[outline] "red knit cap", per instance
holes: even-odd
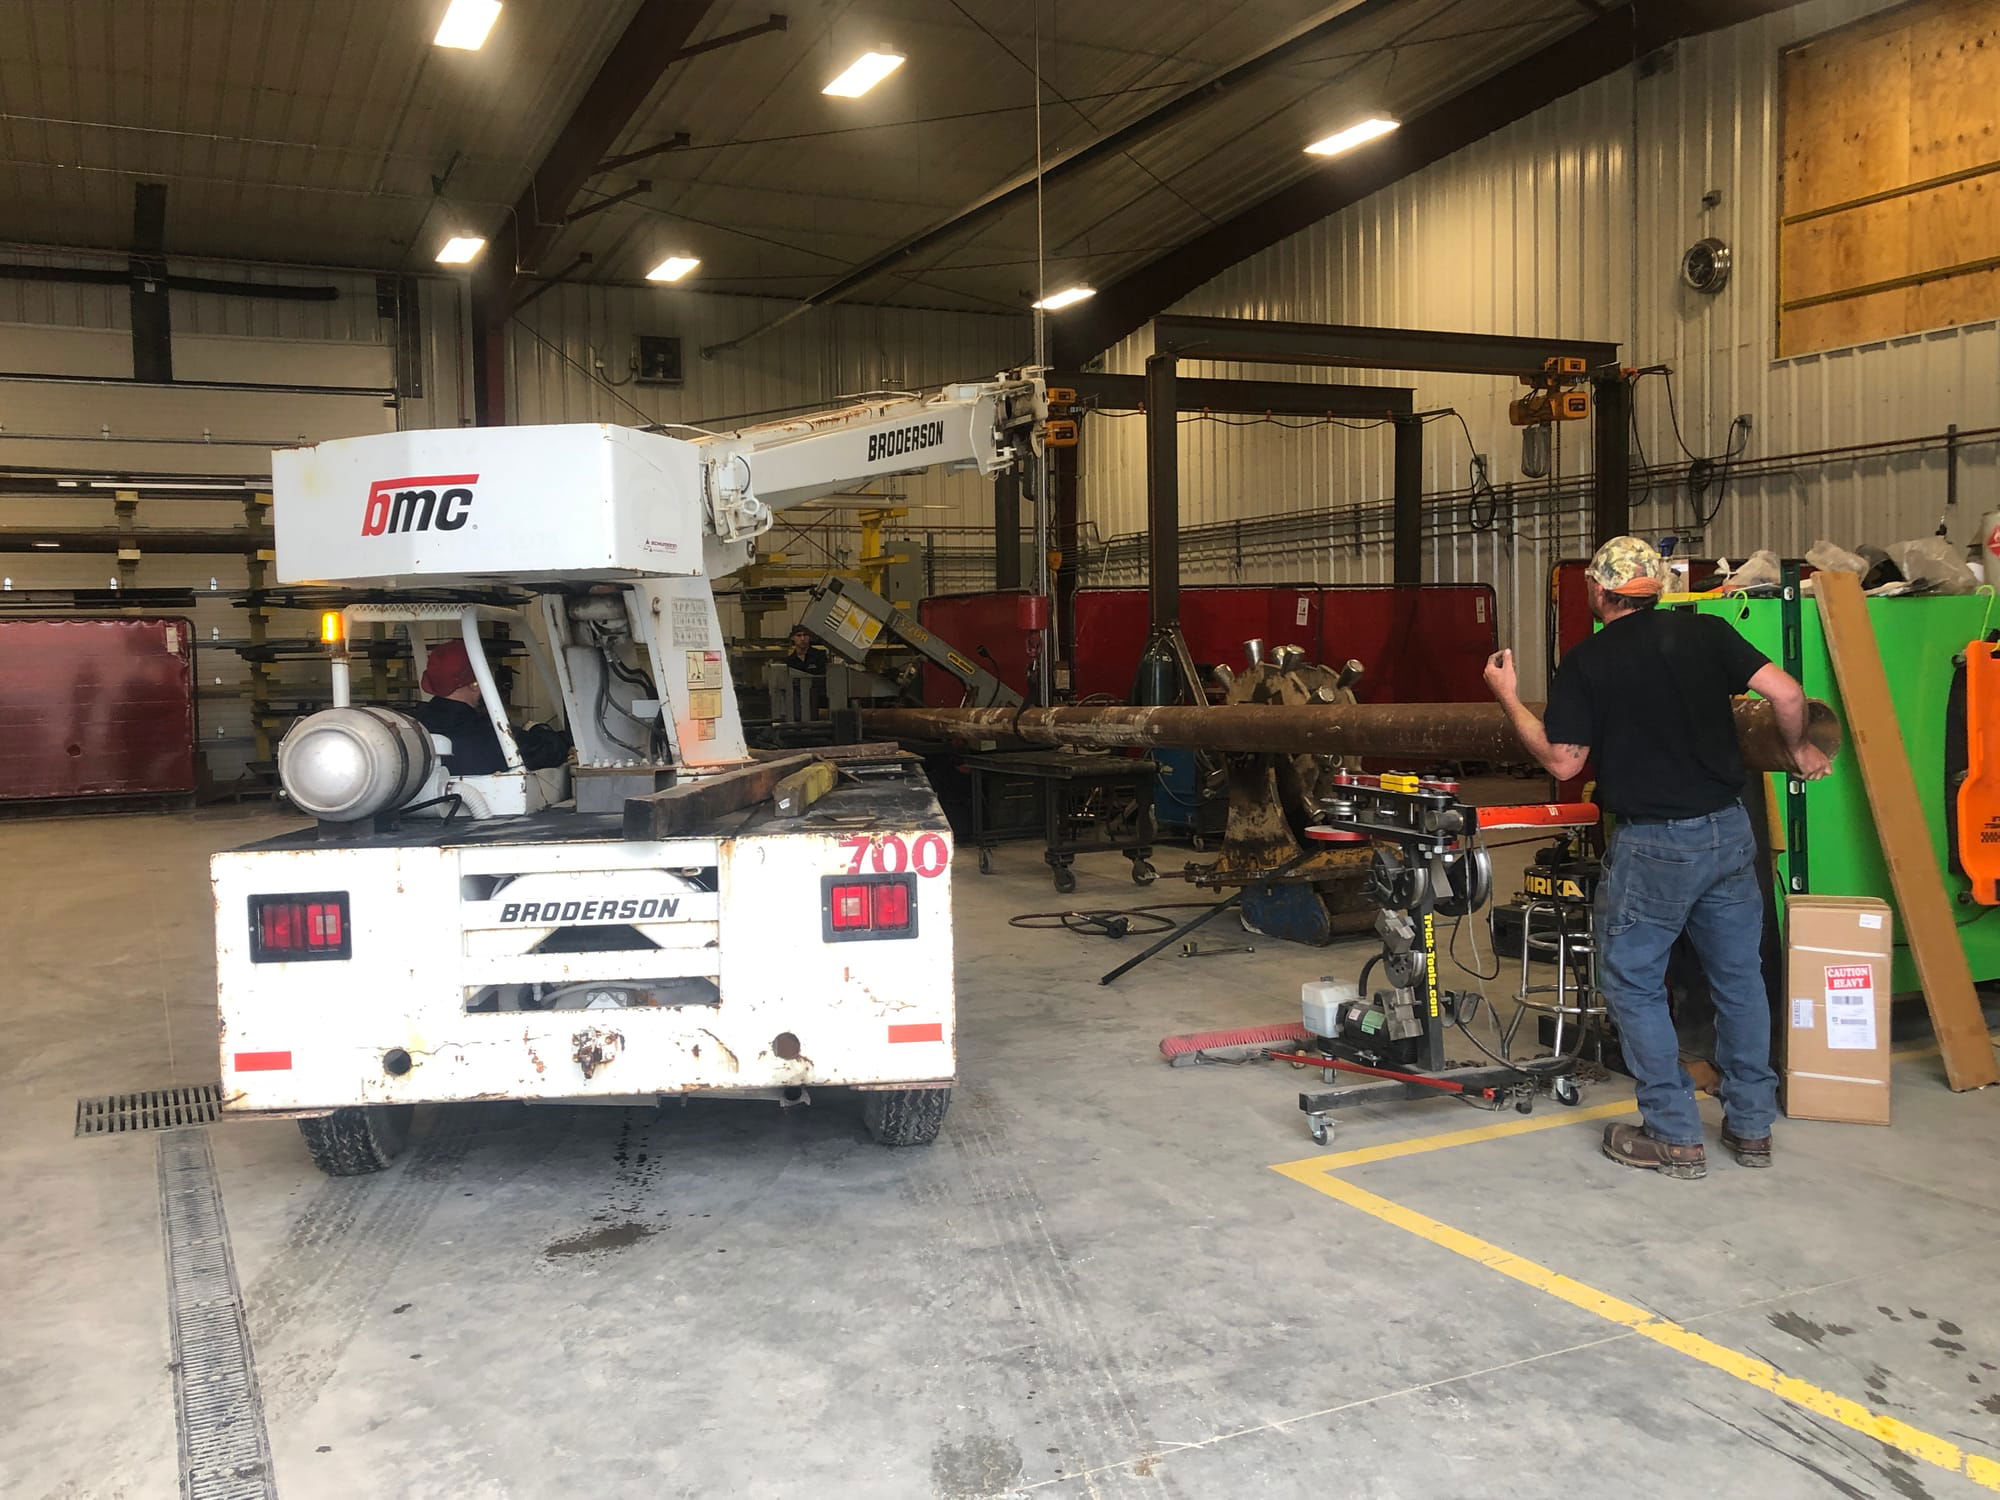
[[[459,639],[448,639],[431,647],[420,685],[424,692],[435,697],[443,697],[474,683],[476,679],[465,643]]]

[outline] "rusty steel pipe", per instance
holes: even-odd
[[[862,710],[861,723],[869,737],[929,740],[1018,738],[1033,744],[1100,748],[1169,747],[1235,753],[1406,756],[1414,761],[1479,760],[1507,763],[1531,760],[1497,703],[1446,703],[1442,704],[1143,706],[1121,705],[1037,708],[894,708]],[[1736,732],[1746,767],[1754,772],[1790,770],[1774,714],[1764,699],[1735,699]],[[1826,703],[1810,700],[1808,734],[1811,742],[1831,757],[1843,742],[1839,722]]]

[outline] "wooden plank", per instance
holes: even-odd
[[[1813,582],[1830,658],[1845,706],[1847,739],[1856,754],[1902,922],[1952,1090],[1963,1091],[2000,1082],[2000,1074],[1934,851],[1860,584],[1856,575],[1821,572]]]
[[[694,778],[658,792],[626,799],[624,814],[624,837],[629,840],[654,840],[686,836],[698,832],[717,819],[769,801],[780,780],[812,763],[815,757],[808,752],[757,762],[729,771]]]

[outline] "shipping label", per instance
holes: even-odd
[[[1873,967],[1864,964],[1825,966],[1827,1047],[1834,1050],[1872,1050],[1877,1046]]]

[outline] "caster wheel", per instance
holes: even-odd
[[[1582,1089],[1574,1077],[1564,1076],[1554,1080],[1551,1090],[1552,1095],[1559,1104],[1568,1107],[1574,1107],[1580,1103]]]
[[[979,873],[983,875],[991,875],[991,860],[990,851],[982,848],[979,852],[977,860]]]
[[[1323,1115],[1312,1115],[1307,1118],[1311,1137],[1315,1144],[1323,1146],[1329,1143],[1334,1134],[1334,1123]]]
[[[1060,893],[1067,894],[1074,892],[1077,885],[1077,881],[1073,871],[1066,867],[1056,867],[1053,877],[1055,889]]]
[[[1141,886],[1153,884],[1158,874],[1150,862],[1143,860],[1134,860],[1131,867],[1131,876],[1133,883]]]
[[[1516,1112],[1525,1115],[1532,1114],[1533,1100],[1531,1093],[1520,1098],[1515,1106]]]
[[[1206,852],[1209,843],[1202,834],[1197,833],[1192,835],[1190,841],[1192,849],[1198,853]]]

